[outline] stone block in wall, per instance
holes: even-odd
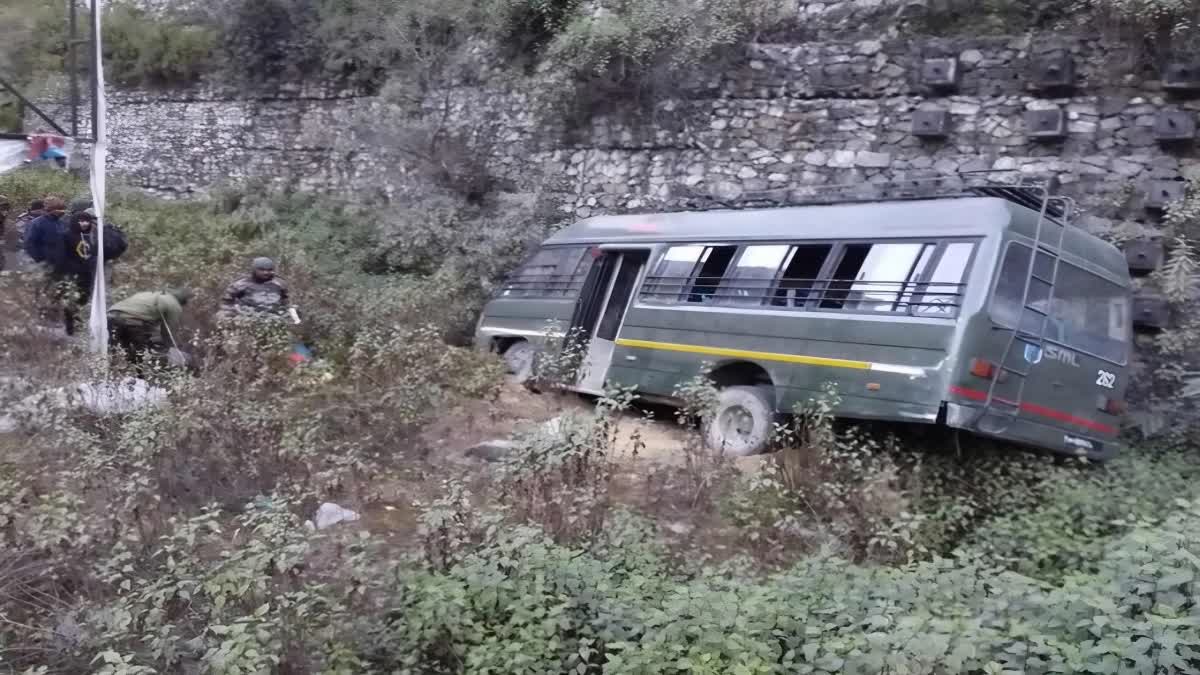
[[[1154,130],[1155,138],[1161,143],[1167,143],[1174,144],[1192,141],[1196,135],[1196,113],[1186,110],[1174,109],[1160,110],[1154,120]]]
[[[1187,55],[1170,60],[1163,68],[1162,79],[1163,88],[1171,92],[1190,94],[1200,92],[1200,60],[1191,55]]]
[[[1146,188],[1143,198],[1145,209],[1162,212],[1171,204],[1186,197],[1187,183],[1182,180],[1157,180],[1151,182]]]
[[[1039,141],[1055,141],[1063,139],[1067,134],[1067,117],[1065,111],[1057,107],[1045,109],[1028,110],[1024,116],[1026,134],[1029,138]]]
[[[921,84],[930,91],[937,93],[946,93],[954,91],[958,88],[960,76],[959,72],[959,61],[957,56],[942,56],[923,59],[921,64],[920,77]]]
[[[1074,88],[1076,82],[1075,63],[1073,55],[1066,49],[1051,49],[1036,54],[1031,57],[1027,65],[1027,74],[1031,88],[1037,91],[1046,93],[1053,92],[1061,93]]]
[[[1133,322],[1136,327],[1145,329],[1160,330],[1166,328],[1170,323],[1170,307],[1165,297],[1156,293],[1145,291],[1139,291],[1134,295],[1133,310]]]
[[[911,133],[918,138],[942,139],[948,136],[950,132],[950,114],[948,110],[935,109],[933,110],[918,110],[913,113],[911,128]]]
[[[1128,266],[1131,272],[1142,274],[1156,271],[1163,261],[1165,256],[1164,249],[1161,237],[1147,237],[1126,242],[1123,247]]]

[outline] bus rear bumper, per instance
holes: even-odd
[[[946,407],[945,424],[950,427],[964,430],[974,434],[1044,450],[1063,456],[1084,457],[1092,461],[1103,462],[1115,457],[1121,451],[1121,445],[1117,438],[1100,438],[1093,435],[1080,433],[1061,427],[1034,422],[1024,418],[1016,418],[994,431],[979,428],[977,424],[981,407],[947,402]]]

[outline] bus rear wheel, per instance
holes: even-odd
[[[715,412],[705,430],[706,442],[712,450],[731,456],[740,457],[758,454],[766,450],[770,441],[776,415],[770,389],[766,387],[732,386],[721,390]]]

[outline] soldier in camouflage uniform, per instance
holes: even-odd
[[[221,313],[227,315],[239,313],[282,315],[287,312],[289,297],[286,283],[275,276],[275,265],[271,259],[262,257],[254,259],[251,274],[232,283],[226,290],[222,300]]]

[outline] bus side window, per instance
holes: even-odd
[[[801,307],[805,306],[824,265],[832,250],[832,245],[799,245],[794,248],[784,270],[783,274],[770,302],[771,306],[786,307]]]
[[[922,266],[928,262],[933,245],[920,243],[896,243],[892,244],[852,244],[847,246],[823,301],[820,307],[830,309],[853,308],[870,311],[895,311],[902,295],[910,283],[922,273]]]
[[[747,246],[721,284],[716,293],[719,304],[759,306],[763,304],[765,299],[770,296],[774,280],[792,248],[788,244],[768,245]]]
[[[544,297],[567,296],[578,292],[580,285],[573,275],[579,273],[586,250],[584,247],[557,247],[541,249],[523,264],[506,282],[501,294],[505,297]],[[582,272],[586,274],[586,267]]]
[[[563,294],[573,297],[578,295],[582,290],[585,281],[595,261],[595,259],[590,250],[584,248],[567,282]]]
[[[949,243],[945,248],[922,294],[914,302],[911,295],[904,302],[913,302],[913,313],[919,315],[955,316],[962,302],[964,285],[963,281],[975,244],[971,243]]]
[[[842,309],[845,305],[854,281],[862,267],[872,246],[868,244],[858,244],[854,245],[846,245],[843,250],[841,258],[827,287],[821,297],[820,308],[825,309]]]
[[[737,246],[710,247],[706,250],[699,270],[693,282],[691,292],[686,300],[690,303],[707,303],[715,297],[718,288],[738,248]]]
[[[675,246],[668,249],[659,260],[652,273],[646,279],[643,285],[642,299],[649,302],[670,303],[677,302],[686,290],[697,266],[707,247],[702,246]]]

